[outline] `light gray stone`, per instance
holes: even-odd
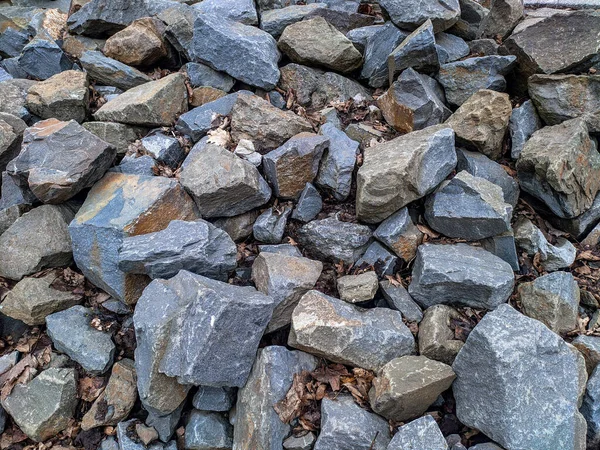
[[[176,169],[185,158],[185,152],[176,138],[162,133],[155,133],[141,139],[141,143],[145,151],[157,161],[166,165],[174,169]]]
[[[193,405],[195,409],[203,411],[215,411],[222,412],[229,411],[235,403],[236,396],[236,392],[235,388],[221,387],[199,386],[198,390],[193,398]]]
[[[432,22],[428,19],[418,28],[404,39],[401,44],[392,51],[388,57],[388,63],[389,79],[390,84],[394,78],[404,70],[410,67],[423,72],[436,72],[439,67],[439,61],[435,43],[434,28]]]
[[[346,275],[337,279],[337,288],[341,299],[351,303],[358,303],[371,300],[373,299],[378,289],[378,277],[375,271],[370,271],[357,275]]]
[[[193,88],[207,86],[222,90],[225,92],[229,92],[232,88],[235,82],[233,78],[222,72],[217,71],[206,65],[200,63],[188,62],[181,68],[187,75],[190,83]]]
[[[600,337],[596,336],[580,335],[573,340],[573,344],[582,354],[585,360],[588,374],[590,376],[600,361]]]
[[[423,24],[426,20],[430,19],[434,25],[436,32],[443,31],[452,26],[459,18],[461,11],[458,0],[452,0],[446,1],[436,0],[432,1],[426,0],[380,0],[381,6],[387,13],[394,24],[400,28],[414,29]]]
[[[587,448],[590,449],[600,444],[600,370],[596,369],[590,376],[587,385],[584,399],[580,410],[587,423]]]
[[[376,34],[384,25],[379,24],[375,25],[370,25],[352,29],[346,33],[346,36],[360,52],[364,55],[365,53],[365,48],[370,38]],[[391,47],[394,48],[400,43],[398,41],[397,43]]]
[[[419,325],[418,344],[420,354],[429,358],[449,364],[452,364],[456,356],[464,344],[461,340],[455,339],[455,334],[451,326],[452,320],[459,320],[461,317],[457,310],[449,306],[439,304],[427,308],[423,315],[423,319]]]
[[[281,8],[264,11],[261,15],[261,19],[260,28],[270,34],[276,39],[280,37],[286,27],[302,20],[310,13],[316,10],[326,7],[326,3],[310,3],[312,4],[300,5],[291,4],[292,5]]]
[[[4,355],[0,358],[0,374],[3,374],[9,370],[17,364],[20,355],[19,351],[16,350]],[[0,428],[4,428],[1,425]]]
[[[415,450],[427,448],[429,450],[448,450],[447,442],[433,417],[429,415],[426,415],[400,427],[386,450]]]
[[[255,2],[252,0],[203,0],[203,1],[194,5],[194,8],[203,14],[211,14],[248,25],[258,25],[258,19]]]
[[[406,289],[401,285],[395,285],[389,281],[380,281],[379,285],[382,294],[387,303],[390,308],[401,312],[402,316],[408,321],[419,323],[423,318],[423,312],[419,306],[411,297]]]
[[[259,252],[272,253],[280,254],[282,255],[298,257],[302,257],[302,253],[300,251],[297,246],[290,244],[279,244],[275,245],[259,245]]]
[[[263,212],[255,221],[253,227],[253,234],[255,239],[261,242],[272,244],[276,244],[280,243],[283,237],[288,218],[292,210],[288,207],[284,207],[283,211],[280,211],[274,207],[272,207]]]
[[[460,37],[444,32],[440,32],[435,35],[436,47],[440,64],[445,64],[456,61],[470,54],[470,48],[466,41]]]
[[[36,84],[37,81],[20,79],[14,79],[0,82],[0,112],[9,113],[14,115],[24,120],[28,120],[31,115],[25,106],[27,93],[28,89],[32,86]]]
[[[104,141],[117,148],[117,154],[123,155],[127,152],[129,145],[138,139],[144,133],[143,128],[136,127],[128,125],[110,122],[103,122],[96,121],[92,122],[86,122],[82,124],[84,128]]]
[[[283,441],[283,448],[286,450],[311,450],[316,440],[315,433],[309,432],[299,437],[291,436]]]
[[[233,438],[232,440],[233,428],[222,414],[214,412],[200,411],[195,410],[191,412],[189,420],[185,428],[185,448],[191,450],[228,449],[232,448]]]

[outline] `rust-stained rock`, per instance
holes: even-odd
[[[216,100],[228,94],[225,91],[208,86],[202,86],[194,89],[190,101],[190,106],[197,107]]]
[[[163,22],[155,18],[147,17],[133,21],[129,26],[113,35],[107,40],[103,50],[105,55],[129,65],[138,66],[150,66],[168,54],[168,45],[165,39],[165,35],[166,27]]]
[[[440,361],[450,365],[464,344],[464,342],[457,339],[451,326],[451,321],[460,319],[460,315],[456,309],[446,305],[435,305],[428,308],[424,313],[423,319],[419,325],[418,343],[420,354],[434,360]]]

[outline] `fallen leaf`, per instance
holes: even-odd
[[[87,376],[79,379],[78,392],[78,397],[87,402],[92,402],[97,399],[104,389],[105,378],[101,377],[93,377]]]

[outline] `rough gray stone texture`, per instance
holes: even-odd
[[[275,87],[280,77],[279,70],[277,66],[280,56],[275,39],[265,31],[220,17],[200,14],[196,17],[191,48],[192,57],[194,61],[204,63],[216,70],[224,72],[232,77],[250,85],[269,91]]]
[[[433,191],[453,170],[457,162],[454,146],[454,132],[448,126],[438,125],[407,134],[370,148],[365,149],[364,162],[358,172],[357,181],[356,209],[358,219],[368,223],[379,223],[401,208]]]
[[[345,263],[352,264],[363,254],[371,240],[372,232],[370,228],[363,225],[340,221],[335,218],[327,218],[320,220],[314,220],[303,226],[297,232],[298,240],[301,245],[308,253],[313,255],[320,259],[324,259],[333,262],[345,261]]]
[[[117,148],[117,155],[123,155],[127,152],[129,145],[138,139],[140,135],[145,134],[144,129],[128,125],[110,122],[104,122],[94,121],[92,122],[86,122],[82,125],[84,128],[104,141]]]
[[[408,289],[410,294],[421,306],[426,308],[436,304],[463,305],[479,308],[492,309],[507,301],[512,291],[514,283],[514,275],[510,265],[498,257],[480,248],[474,247],[462,243],[446,245],[424,244],[419,247],[412,274],[412,279]]]
[[[63,203],[84,189],[90,187],[101,178],[112,164],[116,155],[116,148],[85,129],[75,121],[62,122],[55,119],[46,119],[25,130],[21,152],[7,167],[10,174],[26,179],[33,194],[42,202],[52,204]]]
[[[292,313],[301,298],[306,292],[314,287],[321,274],[323,267],[321,262],[298,256],[294,256],[278,253],[273,253],[262,251],[252,264],[252,278],[258,291],[274,299],[276,305],[270,322],[267,328],[267,332],[274,331],[288,325],[291,321]]]
[[[579,335],[572,342],[575,347],[581,352],[585,359],[588,375],[591,375],[594,370],[600,361],[600,337],[596,336]]]
[[[248,25],[258,25],[258,17],[254,0],[204,0],[193,7],[203,14],[211,14]]]
[[[259,245],[259,252],[274,253],[289,256],[302,257],[302,253],[300,251],[297,246],[290,244],[279,244],[275,245]]]
[[[77,404],[77,386],[74,369],[65,369],[51,368],[44,371],[27,384],[17,384],[10,395],[2,401],[2,406],[24,433],[31,439],[37,442],[44,441],[67,428],[69,421],[73,418]]]
[[[373,240],[369,245],[364,253],[356,262],[356,267],[367,268],[373,266],[378,276],[383,277],[387,275],[393,275],[395,272],[395,268],[398,262],[396,255],[378,242]]]
[[[292,213],[291,218],[305,223],[310,221],[318,215],[322,208],[323,204],[321,196],[317,189],[310,183],[307,182],[299,197],[297,204]]]
[[[395,285],[387,280],[385,281],[380,281],[379,285],[382,295],[390,308],[401,312],[402,316],[408,321],[420,323],[423,318],[423,312],[419,306],[411,297],[406,289],[401,285]]]
[[[402,320],[401,313],[384,308],[363,309],[313,290],[305,294],[292,314],[292,326],[288,341],[288,345],[328,359],[335,362],[373,370],[377,370],[394,358],[411,354],[415,351],[414,338]]]
[[[460,37],[444,32],[440,32],[435,35],[436,47],[440,64],[445,64],[456,61],[470,54],[470,49],[468,43]]]
[[[477,39],[468,42],[471,53],[480,56],[486,56],[497,55],[499,51],[499,44],[493,39]]]
[[[404,70],[411,67],[422,72],[436,72],[439,68],[439,61],[435,43],[434,28],[431,21],[429,19],[403,40],[401,44],[393,50],[387,58],[390,84],[394,78]]]
[[[600,445],[600,369],[595,369],[588,379],[584,400],[580,410],[587,423],[587,448],[591,449]]]
[[[78,305],[65,310],[54,313],[46,317],[46,322],[48,334],[57,350],[68,355],[72,359],[78,363],[86,370],[92,373],[101,374],[110,369],[114,358],[115,346],[109,334],[95,329],[91,324],[94,314],[91,309]]]
[[[315,357],[301,351],[291,351],[282,346],[270,346],[259,350],[246,385],[239,391],[236,407],[236,422],[234,430],[233,450],[243,450],[252,448],[261,449],[270,449],[281,448],[283,439],[291,432],[291,426],[282,422],[273,407],[278,402],[284,399],[293,382],[294,375],[305,370],[312,371],[316,368],[318,361]]]
[[[194,396],[192,402],[194,408],[203,411],[215,411],[222,412],[229,411],[235,403],[236,396],[236,392],[235,388],[221,387],[199,386],[198,390]]]
[[[337,288],[341,299],[351,303],[358,303],[371,300],[373,299],[378,289],[378,277],[376,272],[372,271],[369,271],[358,275],[346,275],[337,279]]]
[[[389,83],[388,60],[388,56],[402,43],[409,33],[398,29],[394,24],[388,22],[374,30],[372,35],[368,37],[364,45],[364,63],[361,71],[360,78],[367,80],[369,86],[377,88],[385,86]]]
[[[345,35],[351,30],[357,28],[368,26],[372,26],[377,20],[373,15],[359,13],[355,10],[351,11],[336,8],[329,1],[328,8],[316,9],[308,14],[307,18],[316,17],[321,17]]]
[[[573,330],[577,327],[578,312],[580,297],[580,290],[572,274],[567,272],[558,271],[537,278],[532,282],[520,283],[518,291],[524,313],[528,316],[540,321],[546,325],[553,331],[557,333],[566,333]]]
[[[100,51],[84,51],[80,59],[81,64],[90,77],[100,83],[122,89],[127,90],[148,82],[152,81],[148,76],[134,68],[120,62],[116,60],[103,55]]]
[[[436,32],[443,31],[452,26],[459,18],[461,11],[458,0],[451,0],[447,1],[441,0],[380,0],[381,6],[387,13],[394,24],[400,28],[411,29],[415,29],[429,19],[432,21]]]
[[[229,273],[235,269],[237,249],[234,243],[226,232],[201,219],[191,222],[172,220],[164,230],[137,236],[125,237],[119,252],[119,269],[127,273],[146,274],[153,278],[170,278],[178,273],[182,269],[211,278],[226,281]]]
[[[253,232],[254,238],[258,241],[270,244],[279,244],[282,240],[287,222],[288,218],[292,211],[290,207],[284,207],[283,211],[280,211],[274,207],[271,207],[263,212],[255,221],[253,227]]]
[[[2,81],[0,84],[0,112],[12,114],[24,120],[28,120],[30,117],[30,113],[25,107],[27,92],[30,87],[36,84],[37,81],[20,79]]]
[[[202,141],[193,147],[183,164],[181,170],[180,181],[183,186],[190,194],[196,203],[201,214],[204,218],[237,216],[264,204],[271,198],[271,189],[262,177],[254,165],[236,156],[231,152],[220,146]]]
[[[489,252],[499,257],[511,265],[512,269],[517,272],[520,267],[516,247],[515,238],[512,229],[510,231],[485,239],[480,242],[483,248]]]
[[[283,445],[284,450],[311,450],[316,440],[316,436],[313,432],[309,432],[300,437],[292,436],[284,440]]]
[[[513,109],[509,123],[509,129],[512,143],[511,152],[512,159],[518,159],[526,142],[527,142],[534,132],[542,128],[542,123],[537,113],[536,108],[531,100],[528,100],[520,106]]]
[[[133,155],[129,156],[125,156],[118,165],[113,167],[108,171],[119,173],[144,176],[154,176],[159,167],[157,162],[151,156],[147,155],[136,157],[138,155]]]
[[[594,141],[590,139],[587,127],[583,119],[573,119],[560,124],[544,128],[534,133],[525,145],[516,165],[517,173],[522,189],[545,203],[554,214],[562,218],[570,218],[580,215],[590,208],[600,188],[600,154]]]
[[[417,248],[421,243],[423,239],[423,234],[412,221],[408,208],[404,207],[383,221],[374,232],[374,237],[381,242],[394,251],[397,256],[408,262],[412,260],[416,254]]]
[[[193,88],[205,86],[211,87],[222,90],[225,92],[229,92],[232,88],[235,82],[233,78],[222,72],[217,71],[206,65],[200,63],[190,62],[182,66],[182,70],[187,74],[190,83]]]
[[[477,444],[473,446],[469,447],[469,449],[467,450],[504,450],[503,448],[498,445],[497,445],[493,443],[489,442],[487,443]]]
[[[82,296],[74,293],[53,288],[52,285],[55,281],[60,280],[59,272],[51,272],[40,278],[25,278],[15,285],[11,291],[7,293],[0,307],[0,312],[5,315],[24,322],[31,326],[44,324],[47,315],[69,308],[78,304],[82,301]]]
[[[346,449],[361,450],[386,450],[390,441],[390,435],[387,422],[382,418],[375,414],[367,411],[356,404],[351,396],[342,394],[332,400],[326,397],[321,402],[321,431],[314,446],[313,450],[342,450]]]
[[[233,441],[233,427],[221,413],[193,410],[190,415],[188,422],[185,428],[185,448],[192,450],[223,449],[227,449],[231,448]]]
[[[70,16],[67,23],[70,32],[96,37],[101,37],[105,35],[110,35],[124,28],[136,19],[150,15],[145,0],[132,0],[126,4],[113,0],[92,0],[76,12]]]
[[[149,413],[145,423],[148,426],[152,426],[159,434],[159,439],[163,442],[167,442],[171,439],[180,420],[185,402],[184,402],[172,412],[165,415],[158,415],[149,407],[145,407]]]
[[[15,129],[10,124],[3,120],[0,120],[0,170],[4,171],[11,160],[17,156],[20,150],[20,146],[22,139],[22,133],[17,133]]]
[[[489,6],[490,11],[482,21],[480,27],[480,35],[485,38],[496,38],[505,39],[510,33],[522,18],[524,13],[524,5],[522,0],[492,0]]]
[[[580,240],[584,239],[600,221],[600,191],[594,200],[591,207],[582,214],[576,217],[568,219],[563,219],[553,214],[548,214],[547,216],[549,221],[556,227],[561,230],[568,232],[577,239]]]
[[[54,205],[42,205],[22,215],[0,236],[0,248],[2,248],[2,258],[0,258],[0,276],[18,281],[23,277],[47,268],[67,266],[71,263],[72,259],[71,239],[67,227],[73,216],[73,212],[64,206]]]
[[[16,365],[19,360],[20,352],[15,350],[10,353],[6,354],[0,358],[0,375],[6,372]],[[3,428],[1,425],[0,429]]]
[[[400,427],[390,443],[387,450],[417,450],[421,449],[434,450],[448,450],[448,445],[445,438],[433,417],[429,415],[426,415]]]
[[[260,28],[270,34],[276,39],[280,37],[286,27],[297,22],[301,21],[313,11],[326,7],[326,3],[311,3],[313,4],[299,5],[292,5],[281,8],[264,11],[261,15],[261,21]]]
[[[470,240],[478,240],[494,236],[510,230],[510,223],[512,215],[512,206],[504,202],[502,189],[497,185],[483,178],[477,177],[463,170],[450,180],[442,183],[436,192],[429,196],[425,204],[425,217],[429,225],[435,230],[449,237]]]
[[[298,64],[291,63],[281,67],[281,77],[278,85],[285,91],[289,89],[293,89],[295,93],[297,102],[302,106],[306,106],[311,104],[313,94],[317,89],[324,74],[321,69],[313,68]]]
[[[24,47],[18,60],[20,68],[24,71],[31,77],[35,79],[45,80],[55,75],[67,70],[71,70],[74,66],[72,62],[54,40],[48,40],[41,38],[35,38]]]
[[[441,304],[428,307],[424,313],[423,319],[419,325],[418,344],[420,354],[429,358],[449,364],[452,364],[456,356],[464,344],[461,340],[455,339],[455,335],[454,331],[451,327],[452,320],[457,320],[462,317],[455,308]]]
[[[514,66],[516,59],[514,55],[502,56],[493,55],[493,56],[476,57],[441,65],[438,79],[444,88],[448,103],[455,106],[460,106],[474,94],[481,89],[487,89],[502,92],[506,90],[506,81],[504,77]]]
[[[25,29],[19,30],[8,26],[0,37],[0,57],[7,58],[18,57],[22,51],[24,47],[28,44],[30,36],[28,32]]]
[[[156,133],[142,138],[141,142],[145,151],[157,161],[163,163],[172,168],[176,169],[180,163],[184,160],[186,155],[184,150],[181,146],[179,142],[175,137],[169,136],[163,133]]]
[[[585,446],[585,421],[579,411],[587,377],[583,357],[574,349],[540,322],[525,316],[507,305],[501,305],[494,311],[487,314],[472,331],[454,363],[453,368],[457,376],[453,386],[458,418],[463,424],[477,429],[504,447],[510,449],[525,448],[535,450],[554,448],[583,450]],[[536,402],[529,402],[527,398],[535,398]],[[501,416],[495,413],[503,410]]]
[[[252,234],[253,230],[253,225],[260,212],[257,210],[252,210],[245,213],[231,217],[220,218],[213,221],[213,224],[217,227],[223,230],[236,242],[242,241]]]

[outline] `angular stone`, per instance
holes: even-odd
[[[67,227],[74,214],[64,206],[44,205],[34,209],[18,218],[0,237],[0,248],[2,248],[2,258],[0,258],[0,276],[18,281],[25,276],[32,274],[47,268],[67,266],[72,262],[72,256],[71,241]]]
[[[94,37],[100,37],[104,35],[110,35],[121,30],[135,20],[141,17],[146,17],[150,15],[144,0],[131,0],[129,3],[125,4],[115,0],[93,0],[82,6],[77,12],[70,15],[67,22],[69,31]]]
[[[507,301],[512,291],[514,283],[514,275],[510,265],[498,257],[480,248],[474,247],[462,243],[446,245],[424,244],[419,247],[416,260],[413,268],[412,279],[408,289],[410,294],[422,307],[426,308],[435,304],[464,305],[477,308],[492,309]]]
[[[461,11],[458,0],[443,1],[439,0],[430,1],[428,0],[381,0],[380,5],[387,13],[394,24],[400,28],[414,29],[421,25],[427,20],[431,20],[434,26],[436,32],[443,31],[452,26],[459,18]]]
[[[276,245],[259,245],[259,252],[274,253],[289,256],[298,257],[302,257],[302,253],[300,251],[297,246],[290,244],[278,244]]]
[[[525,146],[516,164],[519,180],[523,189],[546,204],[558,217],[571,218],[581,214],[591,207],[596,195],[600,190],[600,156],[596,149],[596,144],[589,138],[587,126],[582,119],[573,119],[554,126],[546,127],[534,133]]]
[[[279,244],[283,237],[287,223],[287,220],[292,211],[290,207],[284,207],[283,211],[279,211],[276,207],[272,207],[263,212],[255,221],[253,227],[253,235],[256,240],[269,244]]]
[[[213,223],[215,226],[223,230],[236,242],[242,241],[252,234],[253,230],[253,225],[259,214],[259,210],[252,210],[236,216],[216,219]]]
[[[233,441],[232,437],[233,433],[233,428],[224,416],[218,413],[193,410],[190,415],[189,420],[185,428],[185,448],[198,450],[209,449],[230,449],[232,445]]]
[[[12,114],[24,120],[28,120],[30,118],[30,114],[26,107],[25,108],[27,92],[29,88],[38,82],[31,80],[26,80],[17,79],[0,82],[0,112]]]
[[[580,242],[584,245],[595,246],[599,244],[600,242],[600,224],[598,224],[593,230],[589,232],[583,241]]]
[[[370,404],[374,411],[389,420],[400,421],[405,421],[422,415],[430,405],[434,403],[439,396],[450,387],[456,376],[449,365],[421,356],[404,356],[392,360],[383,366],[373,381],[373,385],[369,392]]]
[[[136,87],[148,82],[152,81],[148,76],[137,70],[112,58],[108,58],[98,51],[84,51],[80,59],[80,63],[91,78],[101,83],[126,90]]]
[[[367,268],[373,266],[378,276],[383,277],[387,275],[392,275],[395,273],[395,269],[399,259],[390,251],[385,247],[375,240],[368,247],[364,253],[356,262],[356,267]]]
[[[480,28],[482,37],[487,38],[496,38],[505,39],[523,17],[524,7],[522,0],[492,0],[489,7],[490,11],[481,23]]]
[[[311,183],[307,183],[301,193],[296,206],[292,213],[291,218],[305,223],[310,221],[318,215],[322,208],[323,204],[321,196],[316,188]]]
[[[17,364],[19,360],[20,352],[16,351],[11,352],[0,357],[0,374],[3,374],[9,370]],[[1,425],[0,429],[3,428]]]
[[[600,337],[596,336],[580,335],[573,340],[573,344],[582,354],[585,360],[588,375],[591,375],[594,370],[600,361]]]
[[[451,326],[452,321],[460,319],[461,317],[457,310],[449,306],[439,304],[432,306],[426,309],[422,320],[419,325],[418,344],[418,353],[431,359],[443,362],[447,364],[452,364],[456,356],[464,344],[461,340],[455,339],[455,334]]]
[[[282,145],[289,139],[302,132],[312,132],[312,127],[308,121],[298,116],[291,111],[283,111],[257,96],[244,93],[238,96],[231,111],[231,137],[236,141],[243,139],[251,140],[259,150],[268,150],[276,148]]]
[[[412,261],[416,254],[417,248],[421,243],[423,239],[423,234],[412,221],[407,207],[405,207],[390,216],[381,223],[375,231],[373,236],[378,240],[394,251],[397,256],[401,258],[406,262]]]
[[[200,386],[193,398],[193,408],[204,411],[217,411],[222,412],[229,411],[235,403],[236,395],[236,388],[201,386]]]
[[[540,322],[526,317],[507,305],[500,305],[496,310],[487,314],[471,332],[467,341],[452,365],[457,377],[453,385],[457,416],[461,423],[479,430],[507,449],[525,448],[535,450],[550,448],[581,449],[585,447],[585,422],[578,410],[585,387],[586,376],[583,358],[575,350]],[[538,400],[533,402],[524,401],[529,395]],[[497,411],[505,412],[498,416]],[[494,398],[493,405],[489,399]]]
[[[338,396],[333,400],[326,397],[321,402],[321,431],[314,446],[313,450],[341,450],[349,448],[356,450],[386,450],[390,440],[388,424],[384,419],[358,406],[350,395],[344,394]]]
[[[499,55],[499,46],[497,42],[493,39],[478,39],[468,42],[471,53],[478,56],[484,56]]]
[[[82,36],[72,35],[67,35],[63,40],[62,46],[63,50],[69,55],[80,59],[85,51],[102,51],[105,41],[101,39],[90,38]]]
[[[171,413],[164,415],[157,415],[152,408],[144,404],[144,408],[148,410],[148,416],[145,421],[146,425],[154,428],[159,434],[159,439],[163,442],[167,442],[171,439],[180,420],[185,402],[184,402]]]
[[[93,115],[95,119],[101,121],[109,121],[135,125],[156,126],[171,126],[179,115],[187,111],[187,90],[184,82],[185,78],[183,74],[176,73],[131,89],[105,104]]]
[[[110,377],[105,389],[95,401],[90,409],[83,417],[81,424],[83,431],[102,426],[112,426],[116,425],[127,417],[133,408],[137,397],[137,390],[136,388],[137,378],[133,360],[129,359],[122,359],[113,365]]]
[[[313,290],[305,293],[292,315],[292,326],[288,341],[288,345],[335,362],[373,370],[377,370],[392,359],[414,353],[415,349],[414,338],[402,320],[401,313],[386,308],[362,309]]]
[[[63,122],[53,119],[46,119],[25,130],[21,152],[8,166],[8,172],[26,179],[33,194],[43,203],[63,203],[84,189],[89,187],[99,180],[113,163],[117,149],[86,130],[74,120]]]
[[[312,95],[312,106],[319,107],[325,106],[333,102],[344,102],[352,98],[357,103],[368,101],[372,99],[371,93],[359,83],[349,78],[333,72],[326,72],[320,79],[315,91]]]
[[[309,432],[299,437],[291,436],[283,441],[283,448],[286,450],[311,450],[316,440],[315,433]]]
[[[557,228],[569,233],[578,240],[583,240],[586,236],[600,221],[600,191],[594,200],[591,207],[582,214],[574,218],[564,219],[557,216],[547,211],[545,215],[550,222]]]
[[[335,218],[327,218],[325,219],[312,221],[302,227],[296,232],[300,243],[309,253],[314,255],[318,258],[337,263],[341,260],[348,264],[352,264],[364,253],[372,237],[372,232],[369,227],[362,225],[339,221]]]
[[[44,324],[46,316],[66,309],[78,304],[82,301],[82,295],[53,288],[53,283],[60,279],[59,273],[55,272],[51,272],[44,276],[39,278],[26,278],[17,283],[13,289],[8,293],[0,306],[0,312],[15,319],[20,320],[31,326]]]
[[[586,420],[587,424],[587,448],[593,448],[600,444],[600,370],[595,370],[591,375],[587,383],[585,395],[580,411]]]
[[[161,133],[155,133],[142,138],[141,143],[145,151],[157,161],[167,165],[172,168],[177,168],[182,161],[184,160],[186,155],[178,140],[174,137]]]
[[[507,130],[512,108],[508,94],[500,93],[489,90],[480,90],[461,105],[458,109],[445,123],[452,128],[456,134],[456,143],[470,150],[478,151],[495,160],[500,158],[502,154],[502,144]]]
[[[260,206],[267,202],[271,196],[271,190],[254,165],[236,156],[229,151],[215,144],[210,144],[202,141],[194,146],[182,166],[180,182],[190,194],[198,206],[200,212],[203,217],[229,217],[238,215]]]
[[[205,0],[195,5],[195,9],[204,14],[211,14],[248,25],[258,25],[258,20],[255,2],[252,0]]]
[[[433,191],[450,173],[456,165],[456,153],[454,149],[454,132],[446,126],[438,125],[404,135],[366,150],[363,164],[358,172],[356,201],[357,217],[366,223],[379,223],[401,208]]]
[[[24,48],[29,42],[30,35],[24,29],[20,30],[10,27],[4,29],[2,35],[0,35],[0,56],[4,58],[18,57]]]
[[[341,299],[350,303],[358,303],[371,300],[373,299],[378,289],[378,277],[375,271],[370,271],[357,275],[348,275],[338,278],[337,283],[337,288]]]
[[[485,239],[480,242],[483,248],[489,252],[499,257],[511,265],[512,269],[517,272],[520,268],[518,256],[516,250],[515,238],[512,230],[511,230],[504,233]]]
[[[374,146],[378,143],[384,142],[383,133],[372,126],[364,123],[354,123],[347,126],[344,131],[348,137],[360,143],[360,149],[363,149]]]
[[[236,419],[233,448],[238,450],[254,448],[259,449],[280,448],[283,440],[291,431],[290,425],[282,422],[274,408],[275,404],[284,399],[293,382],[294,375],[303,371],[313,371],[316,367],[318,362],[315,357],[300,351],[291,351],[282,346],[269,346],[259,350],[247,383],[239,392],[236,407]]]
[[[388,67],[388,57],[407,37],[409,33],[399,29],[391,23],[387,22],[376,30],[371,37],[368,38],[365,44],[364,57],[364,64],[360,76],[361,78],[366,79],[369,85],[376,88],[387,85],[389,76]]]
[[[429,415],[426,415],[400,427],[386,450],[422,449],[426,448],[429,450],[448,450],[449,448],[445,438],[433,417]]]
[[[193,88],[204,86],[208,86],[228,92],[230,91],[236,81],[227,74],[215,70],[208,66],[203,64],[193,62],[189,62],[182,67],[182,69],[187,75],[190,83]]]
[[[142,424],[135,424],[135,430],[137,435],[144,445],[148,446],[152,442],[158,439],[158,434],[156,430],[152,427],[148,427]]]
[[[317,17],[322,17],[330,24],[342,33],[346,34],[353,29],[372,25],[376,22],[376,18],[373,15],[357,13],[357,7],[352,10],[347,10],[342,8],[338,8],[330,2],[328,4],[328,8],[323,7],[323,8],[316,9],[308,14],[306,18]],[[350,4],[355,0],[350,0]]]
[[[136,141],[143,132],[141,128],[131,126],[112,122],[95,122],[85,122],[82,126],[89,131],[104,141],[109,143],[117,149],[117,154],[122,155],[126,153],[130,144]]]
[[[422,311],[418,304],[413,300],[406,289],[401,285],[395,285],[388,281],[380,281],[379,285],[382,295],[390,308],[401,312],[402,316],[408,321],[419,323],[423,317]]]
[[[471,240],[478,240],[494,236],[510,230],[510,223],[512,215],[512,206],[504,201],[503,193],[501,188],[485,179],[471,175],[466,171],[461,171],[454,178],[441,184],[440,188],[427,199],[425,206],[425,218],[430,226],[435,230],[449,237]]]
[[[439,73],[438,79],[444,89],[448,103],[455,106],[460,106],[480,90],[484,89],[502,92],[506,90],[507,84],[504,77],[513,67],[517,57],[512,55],[504,56],[493,55],[493,56],[476,57],[441,65]]]
[[[446,64],[460,59],[466,56],[471,52],[469,46],[465,40],[455,35],[443,32],[439,32],[435,36],[437,53],[440,64]]]
[[[280,86],[285,92],[292,88],[295,93],[296,99],[299,104],[303,106],[310,105],[312,95],[317,89],[324,73],[321,69],[311,68],[294,63],[290,63],[281,68],[281,77],[279,81]]]
[[[208,65],[214,69],[225,73],[245,83],[268,91],[273,89],[278,82],[280,74],[277,65],[280,57],[275,39],[269,34],[259,29],[216,16],[199,14],[195,20],[193,39],[191,46],[192,59],[197,62],[201,62]]]
[[[125,28],[110,37],[106,42],[103,49],[103,53],[107,56],[128,65],[137,66],[151,66],[168,55],[168,50],[167,43],[164,37],[166,29],[165,23],[155,18],[147,17],[134,21]]]
[[[557,333],[566,333],[573,330],[577,327],[577,323],[580,294],[579,288],[573,276],[567,272],[558,271],[537,278],[532,282],[520,283],[518,291],[524,313],[528,316],[540,321],[546,325],[553,331]]]
[[[439,61],[435,43],[434,29],[431,21],[429,19],[412,33],[406,37],[402,43],[391,52],[387,59],[388,63],[389,79],[390,83],[400,73],[404,70],[410,67],[423,72],[435,72],[439,67]]]
[[[94,186],[69,228],[73,244],[74,259],[86,278],[114,297],[128,304],[134,304],[149,280],[146,276],[126,274],[118,268],[118,252],[124,238],[162,230],[173,220],[194,220],[198,218],[198,213],[194,203],[175,179],[160,177],[148,177],[116,173],[109,173]]]
[[[375,25],[370,25],[352,29],[346,33],[346,36],[353,44],[361,54],[365,55],[365,48],[369,40],[380,30],[385,26],[381,24],[377,24]],[[394,48],[401,42],[398,42],[391,47]]]
[[[0,120],[0,169],[4,171],[11,160],[13,160],[18,154],[20,150],[21,138],[10,124],[3,120]]]
[[[227,93],[218,89],[215,89],[211,87],[200,87],[194,89],[190,100],[190,105],[196,107],[201,106],[205,104],[219,99],[227,95]]]
[[[28,43],[23,49],[18,60],[19,67],[31,77],[36,79],[45,80],[64,71],[70,70],[74,68],[73,64],[67,56],[54,40],[48,40],[40,38],[36,38]]]
[[[31,439],[37,442],[45,441],[68,427],[69,421],[73,418],[77,404],[77,386],[74,369],[65,369],[51,368],[44,371],[27,384],[17,384],[10,395],[2,401],[2,406],[24,433]]]
[[[85,120],[89,101],[88,88],[89,85],[86,73],[72,70],[67,70],[51,77],[45,81],[38,83],[30,88],[28,92],[26,107],[34,114],[43,119],[51,118],[55,118],[63,121],[74,120],[80,123]]]
[[[301,21],[313,11],[324,8],[324,3],[311,3],[313,4],[301,5],[292,5],[281,8],[264,11],[261,15],[261,21],[260,28],[270,34],[276,39],[280,37],[286,27],[297,22]]]

